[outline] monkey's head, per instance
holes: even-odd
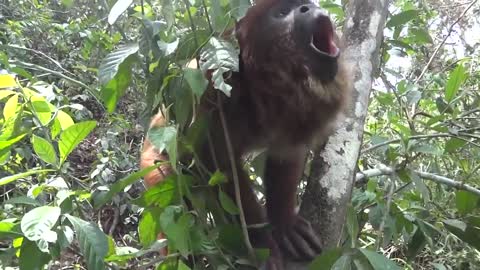
[[[280,70],[292,76],[312,76],[323,82],[333,81],[337,73],[340,50],[337,45],[338,41],[332,22],[324,11],[308,0],[259,0],[237,24],[236,34],[241,50],[241,59],[246,69],[252,69],[256,72],[271,69]]]

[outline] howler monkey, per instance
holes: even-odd
[[[272,254],[267,264],[267,269],[282,269],[282,255],[291,259],[303,260],[312,258],[321,251],[319,242],[309,223],[295,213],[297,184],[302,174],[307,149],[326,142],[339,115],[345,107],[349,94],[349,79],[341,60],[339,42],[329,17],[319,8],[308,0],[259,0],[236,25],[235,33],[240,49],[240,67],[238,72],[233,72],[227,81],[232,87],[230,98],[210,86],[201,101],[199,113],[209,113],[209,137],[199,155],[213,172],[218,167],[229,179],[226,189],[233,198],[234,191],[232,183],[233,175],[220,113],[224,115],[234,155],[242,200],[242,204],[248,224],[270,222],[272,230],[263,232],[253,242],[271,248]],[[266,149],[265,173],[263,177],[266,193],[266,211],[260,206],[254,193],[251,189],[247,172],[242,170],[242,156],[259,149]],[[158,152],[147,138],[144,145],[141,161],[141,168],[149,167],[157,160],[168,160],[167,155]],[[159,171],[154,171],[145,177],[146,186],[151,186],[163,180],[172,170],[164,164]],[[164,125],[164,118],[159,114],[152,119],[151,127]],[[217,99],[216,95],[220,95],[220,106]]]

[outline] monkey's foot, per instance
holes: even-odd
[[[306,220],[299,216],[297,216],[295,221],[291,225],[285,226],[286,225],[274,227],[273,235],[281,250],[287,258],[299,261],[306,261],[311,260],[322,251],[321,247],[321,243],[310,223]]]

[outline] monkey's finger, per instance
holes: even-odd
[[[314,249],[317,254],[321,253],[322,249],[321,241],[315,232],[310,224],[306,221],[302,219],[300,219],[297,223],[295,227],[296,227],[296,231],[305,239],[308,241],[310,246]]]
[[[316,254],[315,250],[312,248],[307,240],[295,230],[289,231],[288,238],[290,238],[290,241],[294,246],[297,253],[302,253],[299,255],[301,255],[300,259],[305,259],[309,260],[315,258]]]
[[[295,247],[291,242],[289,238],[284,234],[281,234],[280,237],[277,238],[281,249],[289,255],[289,257],[294,258],[292,259],[297,259],[301,258],[300,254],[296,251]]]

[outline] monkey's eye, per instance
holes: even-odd
[[[285,7],[280,9],[275,13],[275,16],[280,18],[283,17],[287,16],[290,12],[290,9]]]

